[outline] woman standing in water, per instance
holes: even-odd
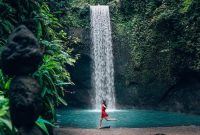
[[[107,106],[106,101],[104,100],[102,101],[101,112],[100,123],[100,127],[98,128],[102,128],[102,120],[105,119],[107,121],[116,121],[116,119],[108,119],[108,113],[106,112]]]

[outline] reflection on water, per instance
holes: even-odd
[[[130,110],[112,110],[108,111],[109,117],[118,119],[118,121],[112,122],[114,121],[109,122],[103,121],[104,126],[105,125],[109,125],[112,127],[125,127],[129,128],[160,127],[172,126],[195,125],[200,125],[200,116],[181,114],[177,113],[165,112],[154,111],[140,110],[132,109]],[[99,126],[100,112],[100,110],[78,110],[62,109],[57,111],[58,116],[57,114],[59,124],[62,126],[68,127],[85,128],[95,128]]]

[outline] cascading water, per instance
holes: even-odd
[[[94,104],[93,104],[95,109],[100,109],[100,105],[103,98],[107,102],[109,109],[115,109],[115,103],[114,82],[114,77],[113,56],[112,42],[111,31],[111,27],[110,20],[109,7],[107,6],[90,6],[91,24],[91,29],[92,47],[91,51],[93,60],[93,69],[92,80],[93,88],[95,91],[95,97]]]

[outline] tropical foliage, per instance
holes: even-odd
[[[8,98],[7,100],[9,86],[10,84],[10,80],[12,79],[8,79],[10,78],[4,76],[2,72],[0,70],[0,128],[1,126],[0,130],[0,134],[5,135],[10,134],[14,134],[15,132],[15,130],[14,130],[10,121],[10,118],[8,113],[9,109],[8,105],[9,103]]]
[[[116,11],[118,12],[115,17],[115,26],[117,35],[122,35],[125,37],[122,40],[128,37],[129,39],[127,40],[129,45],[132,49],[132,68],[138,69],[142,69],[145,75],[146,71],[152,70],[151,74],[152,72],[160,80],[168,80],[174,81],[173,77],[174,78],[179,79],[180,78],[179,74],[184,74],[185,69],[190,71],[199,72],[199,60],[200,54],[199,49],[199,39],[198,41],[199,29],[198,25],[199,23],[199,14],[198,16],[199,9],[198,7],[200,3],[198,1],[192,0],[174,1],[176,0],[167,1],[153,0],[148,2],[146,1],[141,2],[137,0],[131,1],[122,0],[120,10]],[[128,80],[132,80],[133,74],[129,74]],[[157,61],[157,66],[150,65],[156,63]],[[125,15],[127,16],[125,18],[119,15]],[[137,71],[133,73],[137,75]],[[153,66],[155,68],[150,68]]]
[[[148,106],[151,107],[157,106],[159,102],[163,100],[166,95],[170,92],[175,93],[172,89],[181,85],[184,86],[186,82],[192,81],[193,80],[188,78],[198,79],[200,75],[200,51],[199,46],[200,42],[199,38],[200,34],[199,29],[200,19],[200,7],[199,9],[200,2],[197,0],[120,0],[74,0],[68,2],[70,9],[72,18],[69,24],[75,27],[83,28],[87,29],[90,23],[88,18],[89,16],[88,5],[109,5],[111,14],[112,32],[114,49],[116,72],[115,71],[116,82],[115,86],[117,102],[122,103],[126,103],[130,105],[136,105],[140,107]],[[182,99],[179,104],[185,104],[186,106],[184,110],[189,110],[190,106],[187,100],[190,99]],[[127,99],[120,95],[125,93],[129,93]],[[190,89],[195,91],[191,84],[187,84]],[[183,94],[188,90],[179,89]],[[169,105],[168,107],[169,111],[171,109]],[[189,98],[187,95],[184,96]]]
[[[65,10],[65,6],[64,8],[59,10],[60,1],[43,0],[34,1],[36,0],[19,0],[15,1],[9,0],[0,0],[0,39],[0,45],[3,46],[5,45],[9,34],[11,33],[14,28],[21,24],[26,25],[35,35],[40,42],[41,46],[41,50],[44,52],[43,63],[39,67],[38,71],[33,74],[40,84],[42,88],[42,96],[44,99],[45,109],[44,113],[41,117],[36,123],[42,128],[47,135],[48,133],[47,129],[45,125],[52,125],[56,120],[56,114],[55,107],[60,104],[68,105],[63,98],[67,86],[73,84],[70,79],[70,73],[65,69],[66,64],[73,65],[78,57],[72,54],[73,49],[68,46],[76,44],[78,39],[68,36],[68,35],[64,26],[66,24],[60,24],[63,14],[62,10]],[[1,86],[0,93],[0,134],[14,134],[12,127],[9,120],[9,116],[8,99],[7,100],[9,83],[11,79],[4,76],[1,71],[0,86]],[[55,5],[58,10],[54,11]],[[52,7],[52,2],[56,3]]]
[[[135,96],[131,101],[138,105],[146,103],[153,104],[157,103],[161,95],[165,92],[167,87],[176,85],[182,77],[192,73],[199,76],[200,70],[200,51],[199,47],[200,41],[200,14],[200,2],[197,0],[144,0],[145,1],[137,0],[36,0],[0,0],[0,46],[4,46],[9,35],[15,27],[21,24],[25,25],[33,32],[40,42],[42,50],[44,54],[43,63],[39,67],[38,71],[33,74],[40,84],[42,88],[42,94],[45,104],[45,112],[36,123],[48,134],[45,124],[50,125],[56,121],[56,112],[55,107],[60,104],[68,105],[62,98],[68,85],[73,85],[70,79],[70,75],[65,66],[74,64],[77,58],[72,49],[74,45],[79,44],[80,39],[72,37],[67,31],[72,27],[89,29],[89,5],[95,5],[99,4],[110,5],[111,17],[112,21],[113,41],[117,44],[114,49],[120,49],[114,53],[119,53],[124,50],[129,50],[123,55],[128,55],[126,61],[127,62],[120,76],[128,87],[135,82],[142,87],[137,89],[130,89],[130,93]],[[11,79],[3,75],[0,71],[0,134],[15,134],[9,121],[8,104],[8,89]],[[116,88],[116,93],[124,92]],[[117,62],[120,62],[120,57]],[[155,97],[150,99],[148,97]]]

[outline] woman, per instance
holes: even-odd
[[[116,119],[108,119],[108,113],[106,112],[107,106],[106,101],[104,100],[102,101],[101,112],[100,125],[100,129],[102,126],[102,120],[105,119],[107,121],[116,121]]]

